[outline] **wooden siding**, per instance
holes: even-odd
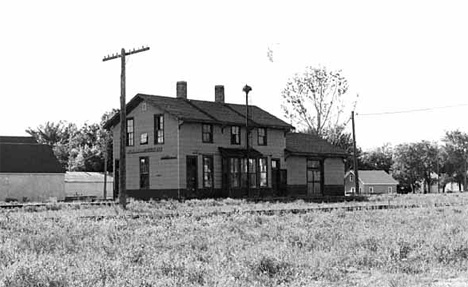
[[[287,184],[292,186],[299,185],[305,185],[307,184],[307,180],[306,167],[307,161],[306,163],[307,157],[291,156],[287,158],[286,163],[286,169],[288,170],[287,175]]]
[[[150,167],[150,188],[155,189],[178,189],[177,174],[177,137],[178,121],[172,116],[152,106],[147,104],[147,110],[143,112],[141,108],[142,102],[126,117],[134,117],[134,146],[129,146],[126,148],[127,154],[126,160],[127,170],[126,168],[127,189],[140,189],[139,161],[140,157],[148,156]],[[154,144],[154,114],[164,114],[164,144]],[[120,123],[113,127],[114,143],[113,152],[114,154],[114,159],[119,159],[120,149]],[[148,144],[140,145],[140,135],[145,132],[148,133]]]
[[[324,160],[324,185],[335,185],[344,186],[344,182],[345,168],[343,160],[340,158],[328,158]]]
[[[0,176],[0,201],[5,201],[6,198],[16,199],[19,201],[27,200],[25,201],[33,201],[37,202],[46,201],[52,198],[58,200],[64,200],[65,196],[64,179],[65,175],[62,173],[58,174],[24,173],[2,173]]]
[[[245,127],[240,126],[241,144],[239,145],[231,144],[231,126],[213,125],[213,143],[202,143],[202,123],[185,123],[181,126],[180,133],[180,151],[181,159],[185,163],[180,165],[181,183],[181,188],[186,188],[185,177],[186,173],[185,162],[186,155],[198,155],[198,188],[203,188],[203,178],[202,159],[203,155],[213,155],[214,159],[214,188],[221,188],[222,182],[221,157],[218,147],[229,148],[245,148]],[[267,129],[267,146],[259,146],[257,143],[257,129],[252,130],[252,140],[249,145],[258,151],[268,158],[268,186],[271,187],[271,158],[279,158],[281,166],[284,166],[284,148],[285,144],[284,131]]]
[[[359,186],[361,190],[361,194],[381,194],[388,193],[388,187],[392,187],[392,193],[396,193],[397,191],[397,186],[395,183],[394,185],[388,184],[363,184],[360,180],[359,185]],[[345,192],[347,193],[351,193],[351,188],[355,188],[355,178],[353,174],[353,181],[350,180],[350,174],[348,174],[345,178]],[[369,191],[369,187],[373,187],[373,189],[374,189],[372,193]]]

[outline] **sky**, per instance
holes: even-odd
[[[127,57],[127,102],[138,93],[175,96],[176,81],[187,81],[189,99],[214,100],[214,85],[225,85],[226,103],[245,103],[244,85],[249,84],[253,88],[248,101],[283,119],[281,92],[289,79],[309,66],[324,66],[332,70],[341,70],[351,86],[345,96],[348,101],[356,99],[356,135],[358,146],[366,150],[388,143],[394,145],[422,140],[439,141],[446,131],[457,130],[468,132],[468,51],[466,1],[243,1],[52,1],[48,0],[36,1],[19,0],[0,2],[1,53],[0,76],[0,135],[25,136],[27,127],[34,128],[46,122],[68,121],[78,124],[99,122],[105,112],[119,107],[120,85],[120,60],[102,61],[105,56],[120,52],[121,48],[129,49],[149,46],[150,50]],[[269,49],[273,51],[273,62],[266,56]]]

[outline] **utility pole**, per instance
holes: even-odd
[[[355,187],[355,193],[358,194],[359,194],[359,182],[358,169],[357,152],[356,143],[355,126],[354,111],[352,111],[351,117],[352,121],[352,125],[353,141],[353,157],[354,167]]]
[[[246,85],[243,88],[244,93],[245,91],[246,97],[246,148],[247,168],[247,193],[249,197],[251,197],[250,188],[250,168],[249,155],[250,151],[249,140],[249,123],[248,125],[249,117],[248,100],[248,96],[249,92],[253,89],[250,86]]]
[[[149,50],[149,47],[144,47],[137,49],[133,49],[126,52],[123,47],[120,54],[115,54],[103,58],[103,61],[106,61],[119,58],[121,59],[121,86],[120,109],[120,148],[119,171],[119,202],[122,208],[126,209],[126,145],[126,107],[126,86],[125,61],[125,57],[129,55]]]

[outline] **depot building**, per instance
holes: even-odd
[[[175,97],[138,94],[131,99],[126,106],[126,186],[128,196],[141,199],[158,198],[254,197],[305,197],[344,196],[344,160],[347,156],[346,152],[313,135],[294,133],[292,126],[257,106],[249,106],[249,143],[247,149],[246,128],[246,105],[225,103],[224,86],[214,86],[214,101],[204,101],[187,98],[187,82],[177,82]],[[114,197],[119,193],[120,114],[116,114],[104,126],[113,132],[114,181]]]

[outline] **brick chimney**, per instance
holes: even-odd
[[[222,103],[224,103],[225,102],[224,87],[223,85],[216,85],[215,88],[215,102]]]
[[[187,99],[187,82],[185,81],[179,81],[177,82],[176,93],[176,97],[179,98]]]

